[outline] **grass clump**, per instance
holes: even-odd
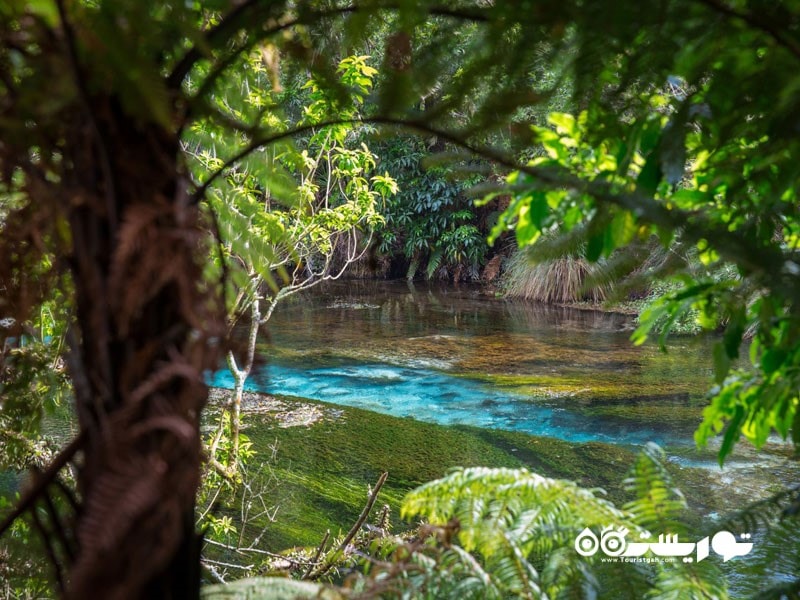
[[[532,261],[524,250],[516,250],[509,259],[505,275],[504,286],[506,296],[547,303],[567,304],[585,301],[596,303],[603,303],[610,296],[611,286],[607,283],[599,283],[604,279],[599,276],[601,267],[579,256],[569,256]]]

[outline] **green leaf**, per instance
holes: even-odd
[[[56,3],[54,0],[26,0],[25,5],[26,9],[32,14],[34,14],[40,17],[50,26],[55,26],[60,22],[60,17]]]
[[[746,316],[744,310],[740,307],[733,311],[733,313],[723,335],[723,341],[727,356],[733,359],[739,358],[739,351],[745,331],[745,322]]]
[[[605,241],[604,231],[589,237],[587,241],[585,256],[588,261],[595,262],[599,259],[603,252]]]
[[[720,465],[724,464],[724,459],[730,454],[736,441],[740,438],[741,432],[741,427],[745,416],[745,412],[743,406],[737,405],[734,410],[734,414],[730,421],[724,434],[718,455]]]
[[[655,195],[657,189],[662,177],[661,164],[657,149],[648,158],[644,167],[637,178],[636,184],[639,191],[650,196]]]
[[[556,126],[558,132],[567,135],[576,140],[579,139],[576,120],[574,116],[568,113],[551,113],[548,117],[548,121],[552,124]]]
[[[516,237],[519,248],[535,243],[541,235],[542,226],[550,213],[546,193],[539,191],[534,191],[524,199],[519,211],[519,215],[516,230]]]
[[[530,217],[532,222],[540,229],[542,229],[545,222],[550,213],[550,209],[547,196],[544,192],[538,191],[532,194],[530,205]]]
[[[718,383],[722,383],[730,370],[731,360],[724,343],[717,342],[713,348],[713,355],[715,379]]]
[[[661,134],[661,119],[648,119],[643,125],[641,129],[641,134],[639,140],[639,152],[645,156],[650,155],[657,147]]]
[[[770,374],[778,370],[784,362],[786,360],[787,354],[786,350],[779,348],[769,348],[763,352],[760,363],[761,367],[765,374]]]
[[[688,188],[682,188],[671,195],[670,200],[675,203],[679,208],[690,209],[696,206],[701,205],[708,201],[708,193],[699,190]]]
[[[609,229],[611,233],[611,238],[615,247],[620,247],[629,243],[635,236],[637,229],[637,224],[633,214],[628,211],[620,211],[615,214],[613,218]]]

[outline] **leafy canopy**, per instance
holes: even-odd
[[[644,11],[655,8],[644,2],[630,19],[611,22],[609,48],[628,41],[627,50],[604,56],[606,63],[591,65],[602,84],[594,91],[584,89],[589,109],[577,114],[551,114],[549,127],[533,127],[531,139],[541,154],[514,171],[505,181],[514,198],[494,234],[513,228],[520,244],[541,244],[541,253],[554,253],[583,242],[589,260],[623,258],[620,249],[658,239],[667,251],[675,242],[694,248],[704,269],[672,268],[681,289],[656,301],[644,315],[634,338],[640,344],[658,322],[666,332],[685,312],[695,310],[702,329],[725,331],[714,350],[715,384],[696,439],[701,444],[724,432],[719,454],[722,461],[742,435],[760,448],[773,432],[800,445],[800,306],[800,221],[798,213],[798,138],[792,131],[800,101],[795,74],[800,57],[795,29],[797,3],[777,2],[764,11],[744,2],[735,6],[710,1],[695,3],[672,3],[656,24]],[[744,340],[749,339],[749,368],[741,367],[740,354]],[[541,234],[552,230],[562,233],[556,242],[541,242]],[[578,27],[577,36],[595,35]],[[735,265],[735,270],[719,270],[725,264]],[[637,264],[620,265],[629,273]]]

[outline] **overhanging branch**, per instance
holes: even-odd
[[[471,142],[459,133],[438,128],[424,121],[382,116],[338,119],[300,126],[294,129],[254,139],[246,147],[229,159],[199,187],[193,196],[194,202],[199,202],[212,183],[221,175],[251,153],[271,143],[305,133],[315,128],[347,124],[370,124],[401,128],[411,131],[437,137],[474,155],[485,159],[507,169],[520,171],[530,176],[542,184],[568,189],[591,196],[600,202],[617,206],[632,213],[643,222],[674,231],[681,230],[687,238],[695,242],[701,239],[714,239],[717,251],[722,257],[734,262],[751,274],[779,274],[784,261],[784,255],[780,250],[766,248],[708,220],[700,213],[667,208],[650,197],[636,191],[620,191],[607,182],[586,181],[563,170],[546,169],[518,162],[514,157],[489,147]]]
[[[735,19],[742,21],[747,25],[764,33],[771,37],[776,43],[790,51],[796,58],[800,59],[800,42],[786,35],[772,23],[755,14],[747,12],[741,12],[724,3],[722,0],[700,0],[701,3],[709,7],[714,11]]]
[[[14,508],[0,524],[0,537],[25,512],[33,508],[34,504],[42,495],[48,486],[55,481],[59,473],[74,457],[83,445],[85,434],[81,433],[53,459],[46,469],[37,475],[35,480],[29,488],[24,492]]]
[[[214,49],[219,47],[230,39],[236,32],[249,27],[254,29],[263,27],[263,18],[259,18],[259,10],[263,10],[265,6],[264,0],[246,0],[231,11],[213,28],[208,31],[203,42],[192,47],[181,59],[167,78],[167,86],[172,89],[177,89],[194,66],[205,55],[203,48]],[[305,12],[284,17],[272,26],[263,29],[227,56],[209,76],[213,80],[235,61],[239,55],[259,42],[276,34],[301,24],[308,24],[361,11],[397,11],[403,9],[403,5],[396,3],[361,5],[353,5],[318,11]],[[444,6],[435,6],[425,9],[427,15],[455,18],[468,21],[483,22],[489,20],[485,9],[462,9]],[[209,87],[204,83],[203,88]]]

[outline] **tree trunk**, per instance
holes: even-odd
[[[187,182],[180,168],[178,136],[156,125],[137,123],[126,115],[113,98],[94,99],[91,108],[99,133],[77,118],[65,147],[76,151],[65,159],[65,214],[71,227],[72,251],[70,262],[76,299],[76,327],[71,338],[71,365],[79,423],[85,442],[78,482],[82,503],[76,525],[79,552],[69,574],[68,596],[72,598],[195,598],[199,593],[199,538],[194,529],[194,505],[201,467],[200,413],[208,397],[203,372],[217,366],[223,320],[216,292],[202,289],[198,257],[203,257],[203,237],[197,207],[188,202]]]
[[[261,283],[260,277],[254,276],[251,282],[254,292],[254,296],[252,300],[248,337],[244,360],[241,369],[237,364],[235,357],[229,351],[228,358],[228,367],[234,378],[234,391],[233,396],[227,408],[229,412],[230,444],[230,452],[222,473],[227,477],[235,477],[239,469],[239,458],[241,419],[241,408],[243,397],[244,387],[254,365],[258,333],[259,328],[262,323],[261,310],[261,299],[258,289]],[[219,441],[217,437],[211,447],[212,459]],[[222,435],[222,420],[217,435]],[[225,418],[223,413],[219,419]]]

